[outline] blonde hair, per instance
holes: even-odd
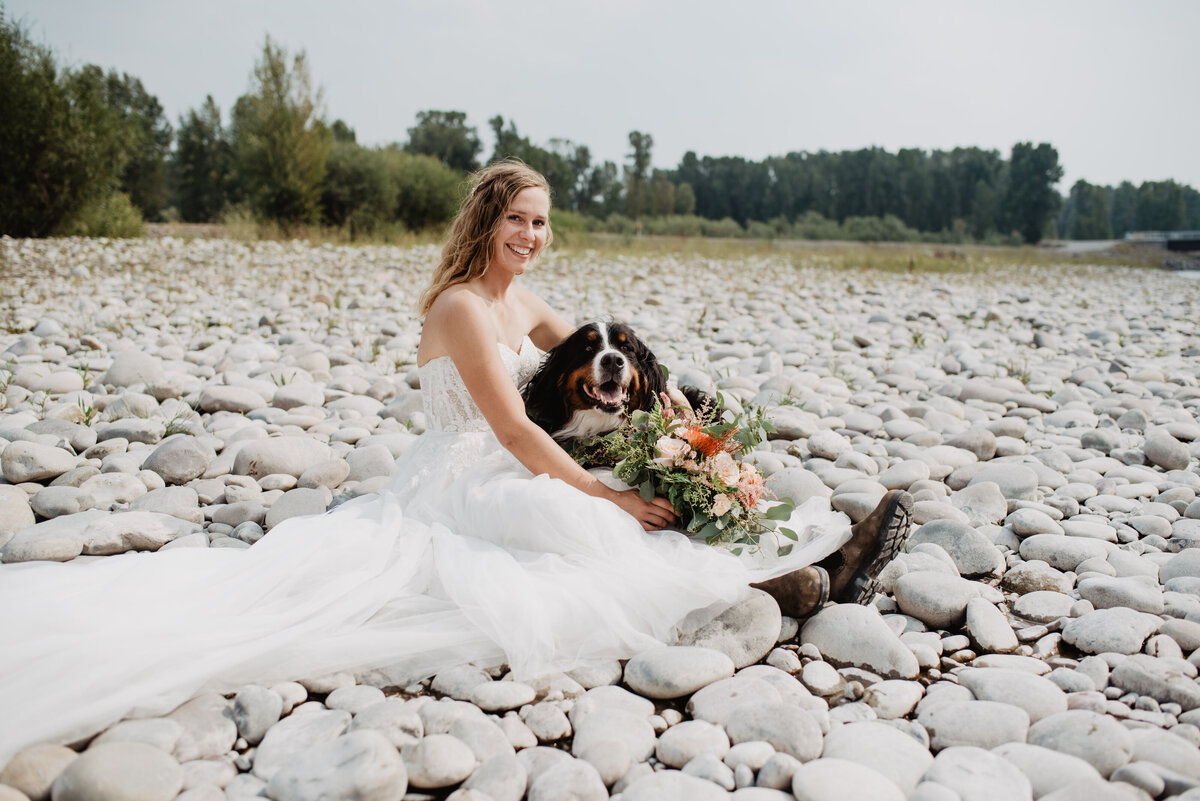
[[[518,160],[504,160],[492,164],[474,173],[475,184],[452,224],[447,241],[442,250],[441,259],[420,299],[419,314],[424,317],[438,296],[449,287],[478,278],[485,273],[492,256],[492,244],[501,226],[504,215],[521,191],[530,188],[541,188],[550,196],[550,186],[543,175]],[[546,247],[553,241],[548,219]]]

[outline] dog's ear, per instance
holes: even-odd
[[[565,397],[565,386],[571,367],[569,360],[571,336],[547,352],[538,369],[522,389],[527,414],[531,421],[551,434],[559,430],[566,424],[569,413]]]
[[[631,394],[630,408],[648,411],[653,408],[655,402],[666,387],[666,379],[664,371],[651,350],[640,338],[630,334],[632,351],[637,363],[636,386]]]

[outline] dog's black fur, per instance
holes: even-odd
[[[636,410],[651,410],[659,396],[667,387],[665,372],[651,351],[626,324],[619,322],[591,322],[582,326],[549,351],[540,368],[523,389],[528,417],[563,444],[580,438],[595,437],[616,429]],[[680,387],[694,409],[711,420],[719,415],[714,398],[692,387]]]

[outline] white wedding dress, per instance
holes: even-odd
[[[848,520],[818,499],[800,508],[790,522],[801,540],[783,559],[766,552],[737,556],[674,532],[647,533],[619,508],[544,475],[535,477],[495,440],[448,356],[420,367],[428,431],[399,459],[389,484],[381,493],[346,503],[323,515],[287,520],[248,550],[189,548],[115,556],[84,563],[24,563],[0,566],[0,767],[16,750],[38,741],[75,741],[128,715],[162,714],[203,689],[230,692],[247,683],[265,684],[346,670],[401,685],[465,662],[509,666],[518,679],[624,657],[671,640],[680,624],[700,625],[749,592],[746,585],[815,562],[839,547],[849,537]],[[518,352],[499,344],[503,360],[518,386],[536,370],[541,355],[527,338]]]

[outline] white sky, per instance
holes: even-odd
[[[501,113],[537,144],[559,136],[590,146],[594,160],[625,161],[630,129],[652,134],[654,166],[673,169],[685,151],[759,159],[796,150],[918,147],[926,150],[975,145],[1008,154],[1015,141],[1048,141],[1057,148],[1066,174],[1058,189],[1065,192],[1078,177],[1100,184],[1172,178],[1200,189],[1199,1],[1182,0],[1000,0],[996,2],[875,0],[730,2],[638,0],[486,2],[482,0],[343,0],[2,0],[6,18],[23,22],[34,40],[51,46],[62,64],[93,63],[135,75],[158,97],[172,123],[211,93],[225,115],[246,89],[266,34],[291,52],[306,50],[314,81],[323,88],[327,118],[344,118],[365,145],[403,140],[419,109],[464,110],[491,154],[490,117]]]

